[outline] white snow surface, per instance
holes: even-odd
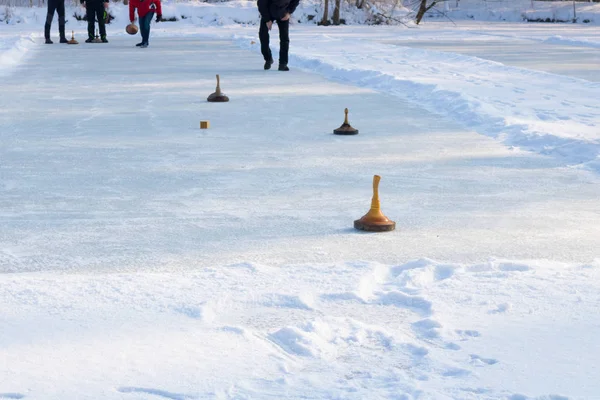
[[[291,29],[290,73],[262,70],[254,7],[166,3],[165,15],[195,13],[190,19],[153,25],[149,49],[133,48],[139,37],[125,35],[126,8],[114,6],[115,20],[109,28],[109,44],[42,45],[40,9],[14,10],[18,22],[0,27],[0,361],[0,399],[488,399],[533,400],[597,399],[600,394],[597,339],[600,335],[600,113],[599,32],[588,25],[539,25],[498,22],[430,22],[417,28],[364,26],[321,27],[295,22]],[[369,210],[373,175],[380,175],[381,210],[398,225],[393,233],[356,232],[351,224]],[[331,134],[342,123],[345,106],[359,135],[346,137]],[[231,102],[219,104],[205,102],[215,88],[215,73]],[[71,19],[66,27],[83,43],[86,23]],[[199,120],[210,120],[210,129],[199,130]]]

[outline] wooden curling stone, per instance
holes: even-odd
[[[395,222],[390,220],[381,212],[378,191],[378,187],[381,177],[376,174],[373,179],[373,196],[370,211],[361,218],[354,221],[354,227],[355,229],[373,232],[378,232],[393,231],[395,228]]]
[[[208,96],[207,101],[210,102],[228,102],[229,100],[228,96],[227,96],[221,92],[220,85],[220,78],[218,74],[216,76],[217,80],[217,84],[216,91]]]
[[[78,44],[78,42],[79,41],[75,40],[74,35],[74,31],[72,31],[72,38],[66,43],[72,45],[74,44]]]
[[[333,131],[334,134],[341,135],[355,135],[359,133],[359,131],[351,126],[348,121],[348,108],[345,108],[345,119],[343,124],[338,128]]]

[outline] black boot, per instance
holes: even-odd
[[[264,69],[264,70],[268,70],[270,69],[272,64],[273,64],[273,59],[268,59],[270,60],[265,60]]]
[[[59,27],[59,31],[60,43],[68,43],[68,40],[66,39],[65,30],[65,20],[64,13],[62,16],[59,12],[59,19],[58,17]]]
[[[278,70],[281,71],[289,71],[289,69],[287,65],[288,64],[279,64]]]
[[[50,38],[50,35],[51,25],[47,20],[44,31],[45,37],[45,44],[51,44],[53,43]],[[50,21],[51,23],[51,20]]]

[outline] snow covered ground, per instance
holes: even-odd
[[[536,400],[595,399],[600,395],[597,337],[600,333],[600,163],[600,88],[597,77],[600,33],[584,25],[538,25],[429,22],[419,28],[349,26],[322,28],[297,24],[292,28],[290,73],[262,70],[255,26],[179,23],[154,25],[149,49],[132,48],[138,39],[123,34],[122,23],[109,27],[109,44],[42,46],[39,27],[30,22],[0,29],[0,319],[0,399],[483,399]],[[355,232],[351,223],[369,209],[373,174],[381,174],[380,194],[383,213],[397,222],[397,231],[381,234]],[[344,107],[350,108],[350,123],[361,131],[357,137],[338,137],[330,133],[342,123]],[[213,105],[204,100],[214,90],[217,73],[231,102]],[[68,27],[82,43],[85,25],[70,20]],[[559,55],[561,61],[548,66],[545,49]],[[210,120],[210,130],[199,130],[199,120]]]

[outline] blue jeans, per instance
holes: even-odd
[[[144,16],[139,18],[141,37],[142,35],[142,43],[148,44],[149,37],[150,31],[150,25],[152,20],[154,16],[154,12],[150,12]]]

